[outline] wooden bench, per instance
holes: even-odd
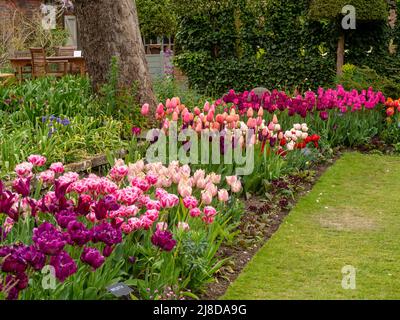
[[[12,78],[16,77],[15,76],[14,74],[10,73],[0,73],[0,79],[7,79],[5,80]]]

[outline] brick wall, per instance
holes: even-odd
[[[21,12],[28,17],[32,17],[33,14],[38,10],[40,6],[43,2],[42,0],[0,0],[0,20],[4,22],[11,19],[15,11]]]

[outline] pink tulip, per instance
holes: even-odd
[[[55,162],[57,163],[52,163],[50,167],[50,171],[51,169],[54,173],[58,174],[62,174],[64,171],[64,167],[62,163],[60,162]]]
[[[180,230],[184,231],[186,232],[190,230],[190,227],[188,223],[184,222],[178,222],[177,228]]]
[[[218,200],[222,202],[224,202],[228,201],[229,197],[228,191],[225,189],[220,189],[218,192]]]
[[[212,182],[208,182],[205,187],[205,190],[210,193],[213,197],[217,195],[218,191],[218,189]]]
[[[193,208],[197,207],[198,203],[197,199],[195,197],[191,196],[187,196],[183,199],[183,203],[185,207],[189,209],[193,209]]]
[[[33,164],[29,162],[24,162],[17,165],[16,164],[15,170],[16,174],[20,177],[27,177],[31,175],[32,174]]]
[[[178,102],[180,101],[175,97],[174,96],[171,100],[171,107],[174,108],[178,106],[179,104]]]
[[[228,185],[232,186],[236,181],[237,183],[238,178],[237,180],[237,176],[228,176],[227,175],[226,180],[228,184]]]
[[[212,203],[213,196],[212,195],[209,191],[203,191],[201,194],[201,199],[204,204],[208,205]]]
[[[145,216],[149,219],[154,222],[155,221],[158,219],[159,215],[159,211],[154,209],[150,210],[148,210],[145,212]]]
[[[168,224],[165,222],[159,222],[158,224],[157,222],[156,229],[162,231],[166,231],[168,228]]]
[[[205,104],[204,105],[204,109],[203,107],[204,112],[208,113],[210,109],[210,104],[207,100]]]
[[[54,183],[55,175],[54,171],[50,170],[43,171],[45,172],[40,173],[39,178],[42,182],[46,184],[50,184]]]
[[[241,183],[239,180],[235,182],[231,185],[231,188],[232,192],[237,193],[241,191],[242,187]]]
[[[141,113],[143,116],[147,116],[149,114],[150,108],[149,104],[147,103],[143,104],[143,105],[141,109]]]
[[[195,218],[196,217],[197,217],[201,215],[201,211],[200,209],[196,207],[197,208],[194,208],[190,209],[189,213],[191,217]]]
[[[38,167],[42,166],[46,163],[47,159],[43,156],[39,155],[31,155],[28,157],[28,161],[34,166],[38,166]]]
[[[183,184],[179,184],[178,187],[178,191],[181,196],[184,197],[190,196],[192,193],[192,189],[189,185]]]

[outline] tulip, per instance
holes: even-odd
[[[141,109],[141,113],[143,116],[147,116],[149,113],[150,108],[149,104],[145,103],[145,105],[144,103]]]
[[[225,189],[220,189],[218,192],[218,200],[222,202],[224,202],[228,201],[229,197],[228,191]]]

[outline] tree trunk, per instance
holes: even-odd
[[[340,76],[343,74],[344,57],[345,43],[345,34],[343,33],[342,32],[338,39],[337,56],[337,75]]]
[[[114,55],[118,58],[119,72],[119,87],[132,87],[136,82],[138,89],[138,99],[141,104],[148,103],[155,109],[156,102],[148,67],[145,56],[145,52],[139,27],[136,5],[133,0],[75,0],[75,11],[79,26],[79,39],[86,59],[87,67],[94,88],[98,89],[100,85],[106,82],[109,72],[111,60]]]

